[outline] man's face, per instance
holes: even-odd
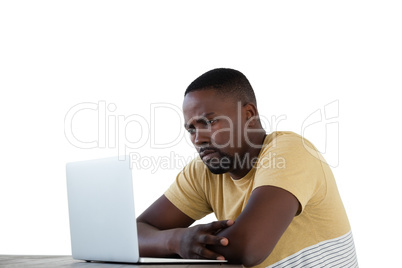
[[[240,103],[230,97],[223,97],[212,90],[202,90],[189,93],[185,96],[183,104],[183,110],[186,130],[190,133],[191,139],[203,162],[205,163],[212,173],[219,174],[231,171],[236,168],[235,161],[241,159],[244,155],[248,148],[244,138],[246,119],[245,111]]]

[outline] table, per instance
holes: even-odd
[[[33,255],[0,255],[0,267],[3,268],[9,267],[12,268],[26,267],[43,268],[50,267],[48,268],[68,267],[103,268],[134,268],[138,267],[145,268],[165,268],[163,267],[171,268],[175,267],[202,268],[238,268],[242,267],[241,265],[221,264],[150,264],[127,264],[113,263],[91,262],[87,262],[78,260],[74,260],[71,256]]]

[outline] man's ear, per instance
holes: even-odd
[[[246,116],[246,120],[247,124],[245,124],[249,127],[255,127],[258,121],[258,112],[256,107],[255,104],[251,103],[248,103],[243,106]]]

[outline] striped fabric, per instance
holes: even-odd
[[[338,267],[358,267],[358,266],[352,234],[350,230],[348,233],[340,237],[324,241],[304,249],[272,265],[268,266],[268,268],[294,268],[317,267],[321,268],[325,267],[329,268]]]

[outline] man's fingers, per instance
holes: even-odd
[[[223,256],[212,251],[204,247],[200,247],[197,253],[199,256],[199,257],[208,259],[225,260],[224,256]]]
[[[229,240],[227,238],[224,238],[220,239],[220,244],[223,246],[227,246],[229,244]]]
[[[226,220],[222,221],[215,221],[205,225],[204,224],[205,230],[212,231],[210,232],[215,231],[215,232],[228,227],[234,224],[234,221],[232,220]]]
[[[224,237],[220,237],[208,234],[203,234],[205,235],[200,235],[199,238],[198,242],[201,244],[208,245],[217,245],[226,246],[229,244],[229,240],[228,239]]]
[[[225,237],[220,236],[216,235],[219,231],[228,227],[232,225],[235,222],[232,220],[225,220],[223,221],[217,221],[206,224],[197,225],[193,227],[187,229],[186,235],[182,240],[179,255],[185,258],[202,258],[224,260],[225,258],[221,254],[211,251],[207,246],[226,246],[229,244],[229,240]]]
[[[229,219],[229,220],[226,221],[226,224],[228,227],[234,224],[234,220]]]

